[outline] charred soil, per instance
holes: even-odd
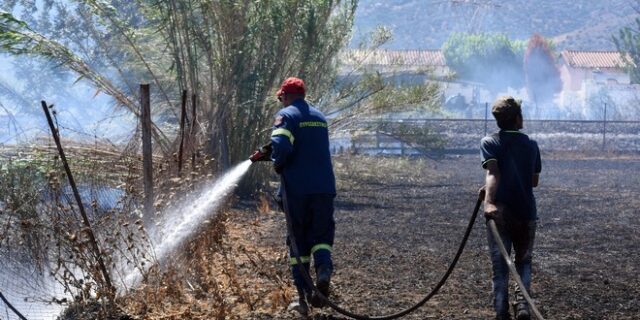
[[[478,157],[468,156],[446,158],[439,161],[390,157],[341,156],[334,159],[338,182],[335,217],[337,230],[334,248],[335,274],[332,281],[332,299],[346,309],[372,316],[388,314],[410,306],[421,299],[438,281],[448,266],[462,237],[476,201],[478,188],[483,184],[484,176]],[[543,154],[543,170],[540,187],[535,190],[540,218],[534,253],[533,296],[546,319],[636,319],[640,314],[639,251],[637,247],[640,242],[640,198],[640,156],[587,157],[573,154]],[[220,220],[225,236],[198,251],[197,256],[212,265],[204,274],[209,278],[208,289],[192,280],[182,293],[184,305],[172,314],[177,318],[299,319],[285,309],[294,296],[288,269],[284,217],[264,198],[256,202],[241,201]],[[485,220],[480,213],[458,266],[440,292],[423,307],[404,319],[492,319],[491,300],[490,264],[487,252]],[[330,309],[316,310],[311,311],[313,319],[345,319]],[[225,310],[204,312],[209,298]],[[157,318],[172,319],[159,311]]]

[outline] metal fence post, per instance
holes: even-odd
[[[607,103],[605,103],[604,106],[603,126],[603,130],[602,145],[602,151],[604,151],[606,147],[606,133],[607,115]]]
[[[102,274],[109,293],[109,298],[112,302],[116,292],[111,280],[109,273],[103,259],[101,251],[87,215],[81,198],[80,193],[72,173],[61,143],[59,131],[55,126],[49,110],[50,106],[49,107],[45,101],[41,101],[41,104],[51,131],[53,137],[70,186],[72,190],[84,225],[87,231],[89,242],[96,257],[98,268]]]
[[[484,136],[488,135],[487,134],[488,128],[488,102],[485,102],[485,111],[484,128]]]

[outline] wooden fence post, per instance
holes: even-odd
[[[151,129],[150,98],[150,93],[149,84],[140,84],[141,113],[142,141],[143,163],[144,191],[145,195],[144,202],[144,220],[148,227],[151,223],[154,211],[153,206],[154,193],[153,190],[153,175]]]
[[[182,175],[181,174],[182,164],[183,152],[184,138],[185,128],[186,114],[187,94],[187,90],[183,90],[182,99],[181,109],[180,130],[180,140],[178,156],[178,176]]]
[[[191,149],[192,154],[191,157],[191,163],[192,171],[195,170],[195,165],[197,146],[195,142],[195,138],[194,136],[196,133],[195,129],[196,125],[196,118],[197,114],[196,110],[197,102],[197,96],[194,92],[194,94],[192,94],[192,120],[190,130],[189,138]]]

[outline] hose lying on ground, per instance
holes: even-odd
[[[484,188],[479,192],[478,199],[464,235],[456,254],[445,273],[432,291],[416,304],[408,308],[393,314],[380,316],[369,316],[354,313],[342,308],[331,301],[320,292],[314,284],[309,274],[302,263],[295,237],[293,232],[291,219],[288,208],[285,180],[281,175],[281,180],[283,203],[290,243],[291,250],[294,256],[298,270],[302,273],[305,282],[324,303],[339,313],[357,320],[385,320],[396,319],[406,315],[416,310],[422,306],[434,296],[444,284],[454,269],[462,253],[470,234],[481,204],[484,198]]]
[[[522,281],[502,241],[496,225],[493,219],[488,219],[488,225],[491,232],[498,245],[501,254],[508,266],[511,274],[512,274],[516,282],[520,288],[525,299],[529,304],[530,307],[537,319],[544,320],[541,314],[538,310],[533,301]]]

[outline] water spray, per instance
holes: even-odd
[[[183,200],[181,204],[166,212],[166,220],[158,227],[154,233],[154,242],[156,258],[160,261],[166,258],[169,253],[198,230],[198,226],[211,215],[224,203],[224,199],[234,190],[240,180],[246,173],[253,162],[249,159],[242,162],[234,167],[218,179],[206,185],[196,196],[189,198]],[[140,279],[140,274],[136,272],[132,272],[127,275],[124,282],[128,286],[134,286]]]
[[[155,233],[155,253],[158,260],[163,260],[174,249],[196,231],[198,226],[205,219],[219,208],[223,201],[235,188],[242,177],[245,175],[252,163],[259,161],[271,161],[270,157],[272,149],[271,142],[264,145],[257,150],[247,159],[234,167],[217,180],[205,186],[198,195],[190,199],[185,199],[182,204],[171,209],[166,215],[166,220],[158,228]],[[136,273],[131,273],[125,277],[125,283],[130,286],[135,285],[140,279],[140,275]]]

